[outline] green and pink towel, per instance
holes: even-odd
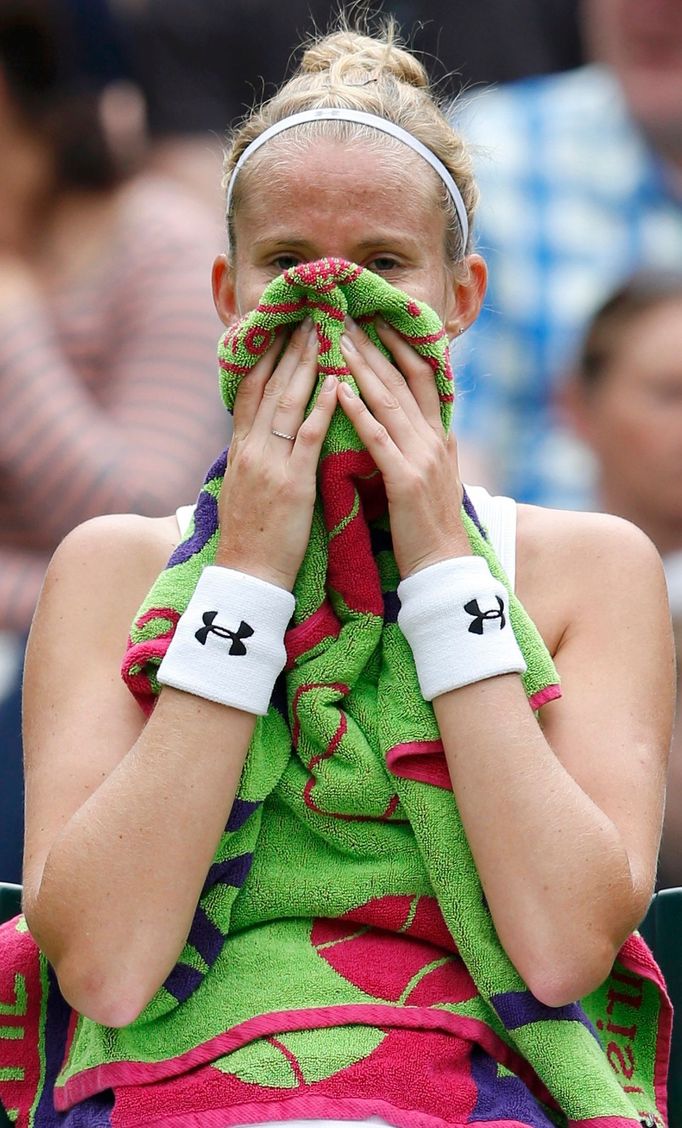
[[[507,1122],[511,1126],[591,1125],[595,1128],[664,1125],[670,1008],[659,971],[638,933],[628,938],[606,983],[589,997],[569,1006],[549,1009],[531,994],[499,944],[451,789],[433,709],[421,697],[410,649],[397,625],[398,583],[382,480],[345,415],[337,410],[323,448],[310,543],[295,586],[296,610],[286,636],[287,668],[277,683],[268,714],[258,719],[238,792],[176,967],[137,1021],[122,1030],[105,1029],[69,1010],[21,918],[0,930],[0,1097],[20,1125],[130,1128],[134,1125],[221,1126],[294,1118],[361,1119],[376,1115],[401,1128]],[[432,364],[447,429],[454,395],[446,335],[436,315],[365,269],[337,259],[292,267],[268,286],[257,308],[226,333],[219,348],[223,400],[231,410],[240,381],[268,347],[276,330],[312,315],[318,331],[320,382],[329,371],[353,384],[338,343],[348,313],[380,344],[373,321],[379,312]],[[190,527],[134,619],[122,674],[146,713],[158,694],[157,669],[203,567],[214,559],[218,524],[217,500],[225,468],[224,454],[208,472]],[[523,681],[533,709],[559,695],[554,666],[536,629],[512,592],[509,614],[528,668]],[[473,550],[487,559],[495,576],[508,583],[467,496],[462,515]]]

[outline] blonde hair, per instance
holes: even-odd
[[[228,183],[242,152],[270,126],[296,113],[312,109],[334,107],[363,111],[386,119],[408,131],[437,156],[451,174],[460,191],[466,209],[470,231],[478,198],[471,158],[462,139],[452,128],[431,89],[427,73],[420,61],[399,44],[395,21],[389,19],[375,36],[346,27],[308,43],[297,71],[270,100],[254,110],[233,132],[224,162],[224,185]],[[377,132],[366,126],[353,123],[323,121],[296,126],[286,134],[291,141],[293,134],[308,139],[331,136],[344,143],[360,137],[385,146],[404,147],[402,143]],[[441,204],[446,220],[446,254],[455,263],[459,263],[470,248],[462,245],[462,231],[452,199],[444,185],[440,185]],[[250,159],[237,177],[227,222],[231,246],[233,243],[233,215],[240,198],[240,184],[249,173]]]

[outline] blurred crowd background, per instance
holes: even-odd
[[[1,0],[0,22],[0,879],[19,881],[22,829],[20,682],[26,636],[49,556],[69,528],[97,514],[134,511],[155,517],[195,498],[207,457],[230,437],[217,397],[214,356],[219,327],[210,296],[210,262],[223,249],[221,151],[229,125],[282,81],[307,33],[364,10],[356,4],[310,0]],[[473,144],[481,193],[475,243],[490,265],[490,290],[484,313],[453,351],[459,392],[456,419],[465,478],[538,505],[600,508],[637,522],[663,555],[677,635],[682,646],[682,5],[676,0],[386,0],[368,10],[396,16],[408,44],[421,53],[451,116]],[[682,733],[679,725],[672,756],[659,886],[682,885]]]

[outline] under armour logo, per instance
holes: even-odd
[[[473,617],[474,621],[468,626],[468,632],[482,635],[484,631],[484,621],[500,620],[500,631],[504,628],[506,621],[504,613],[504,601],[498,596],[495,597],[499,608],[481,611],[477,598],[464,605],[464,610]]]
[[[242,620],[237,630],[233,631],[218,625],[214,625],[214,621],[218,613],[217,611],[204,612],[202,616],[204,626],[195,633],[195,637],[200,644],[205,645],[209,634],[214,634],[219,637],[231,639],[231,645],[228,654],[235,656],[245,655],[247,651],[242,639],[247,638],[254,634],[254,630],[249,624]]]

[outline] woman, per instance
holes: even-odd
[[[557,1058],[531,1068],[533,1029],[550,1015],[542,1043],[571,1028],[591,1063],[597,1032],[573,1001],[599,989],[652,894],[671,718],[672,657],[661,564],[646,537],[617,519],[491,504],[487,522],[562,678],[563,697],[547,691],[538,725],[518,676],[527,668],[512,634],[505,586],[492,579],[496,565],[471,556],[476,533],[457,503],[463,496],[454,435],[443,429],[433,369],[392,327],[371,317],[342,326],[345,368],[318,381],[319,357],[329,348],[307,319],[288,337],[279,331],[243,378],[234,407],[234,436],[218,502],[216,547],[158,673],[164,687],[147,723],[115,672],[134,617],[134,645],[146,645],[145,616],[135,612],[178,542],[178,519],[104,518],[78,528],[54,555],[35,620],[26,673],[27,821],[24,906],[31,930],[80,1019],[62,1106],[76,1116],[108,1116],[115,1090],[113,1123],[243,1123],[296,1117],[382,1118],[394,1124],[472,1119],[550,1124],[541,1104],[587,1119],[622,1058],[626,1085],[632,1047],[614,1041],[629,1032],[610,994],[596,1026],[614,1040],[605,1074],[593,1087],[583,1062],[570,1086],[586,1111],[572,1112]],[[481,308],[486,265],[467,242],[477,192],[461,140],[452,133],[430,96],[421,65],[394,44],[343,31],[311,45],[297,75],[236,133],[227,161],[230,250],[214,266],[215,304],[228,327],[258,304],[265,286],[310,277],[321,304],[332,283],[361,274],[368,287],[399,286],[413,317],[425,316],[421,302],[436,312],[450,339],[467,328]],[[370,543],[385,577],[383,651],[371,651],[362,698],[328,682],[318,724],[341,717],[323,751],[304,764],[289,754],[300,737],[301,698],[286,717],[273,704],[264,719],[271,745],[245,760],[281,668],[285,626],[317,579],[309,562],[321,536],[329,558],[327,613],[338,656],[352,634],[354,593],[365,583],[351,556],[332,576],[333,549],[347,523],[345,516],[322,538],[315,476],[326,436],[344,417],[365,448],[353,473]],[[344,777],[344,748],[432,699],[441,765],[428,784],[371,769]],[[402,659],[392,698],[380,699],[386,665],[405,644],[389,614],[400,580],[401,627],[411,644],[422,696],[410,696],[408,661]],[[367,810],[328,813],[315,789],[337,765],[347,787]],[[633,964],[619,964],[625,1007],[648,1010],[651,999]],[[228,885],[231,934],[210,953],[215,901]],[[616,1124],[639,1118],[616,1077],[610,1107]],[[379,468],[390,515],[393,556],[386,556],[388,529],[372,490]],[[400,964],[402,975],[414,950],[421,970],[399,988],[382,984]],[[247,835],[258,818],[253,848],[228,852],[230,835]],[[421,877],[433,837],[444,836],[437,862]],[[473,989],[463,957],[483,955]],[[244,668],[223,677],[225,654],[240,655]],[[228,369],[240,343],[229,336],[220,356]],[[486,959],[514,986],[498,993]],[[326,640],[312,639],[311,662],[324,661]],[[415,865],[415,888],[401,888],[403,867]],[[396,786],[394,803],[382,812],[382,788]],[[433,1007],[417,1005],[424,974]],[[468,844],[456,837],[455,794]],[[449,621],[453,590],[465,601]],[[489,646],[488,658],[473,656],[479,638]],[[480,945],[464,917],[480,920]]]

